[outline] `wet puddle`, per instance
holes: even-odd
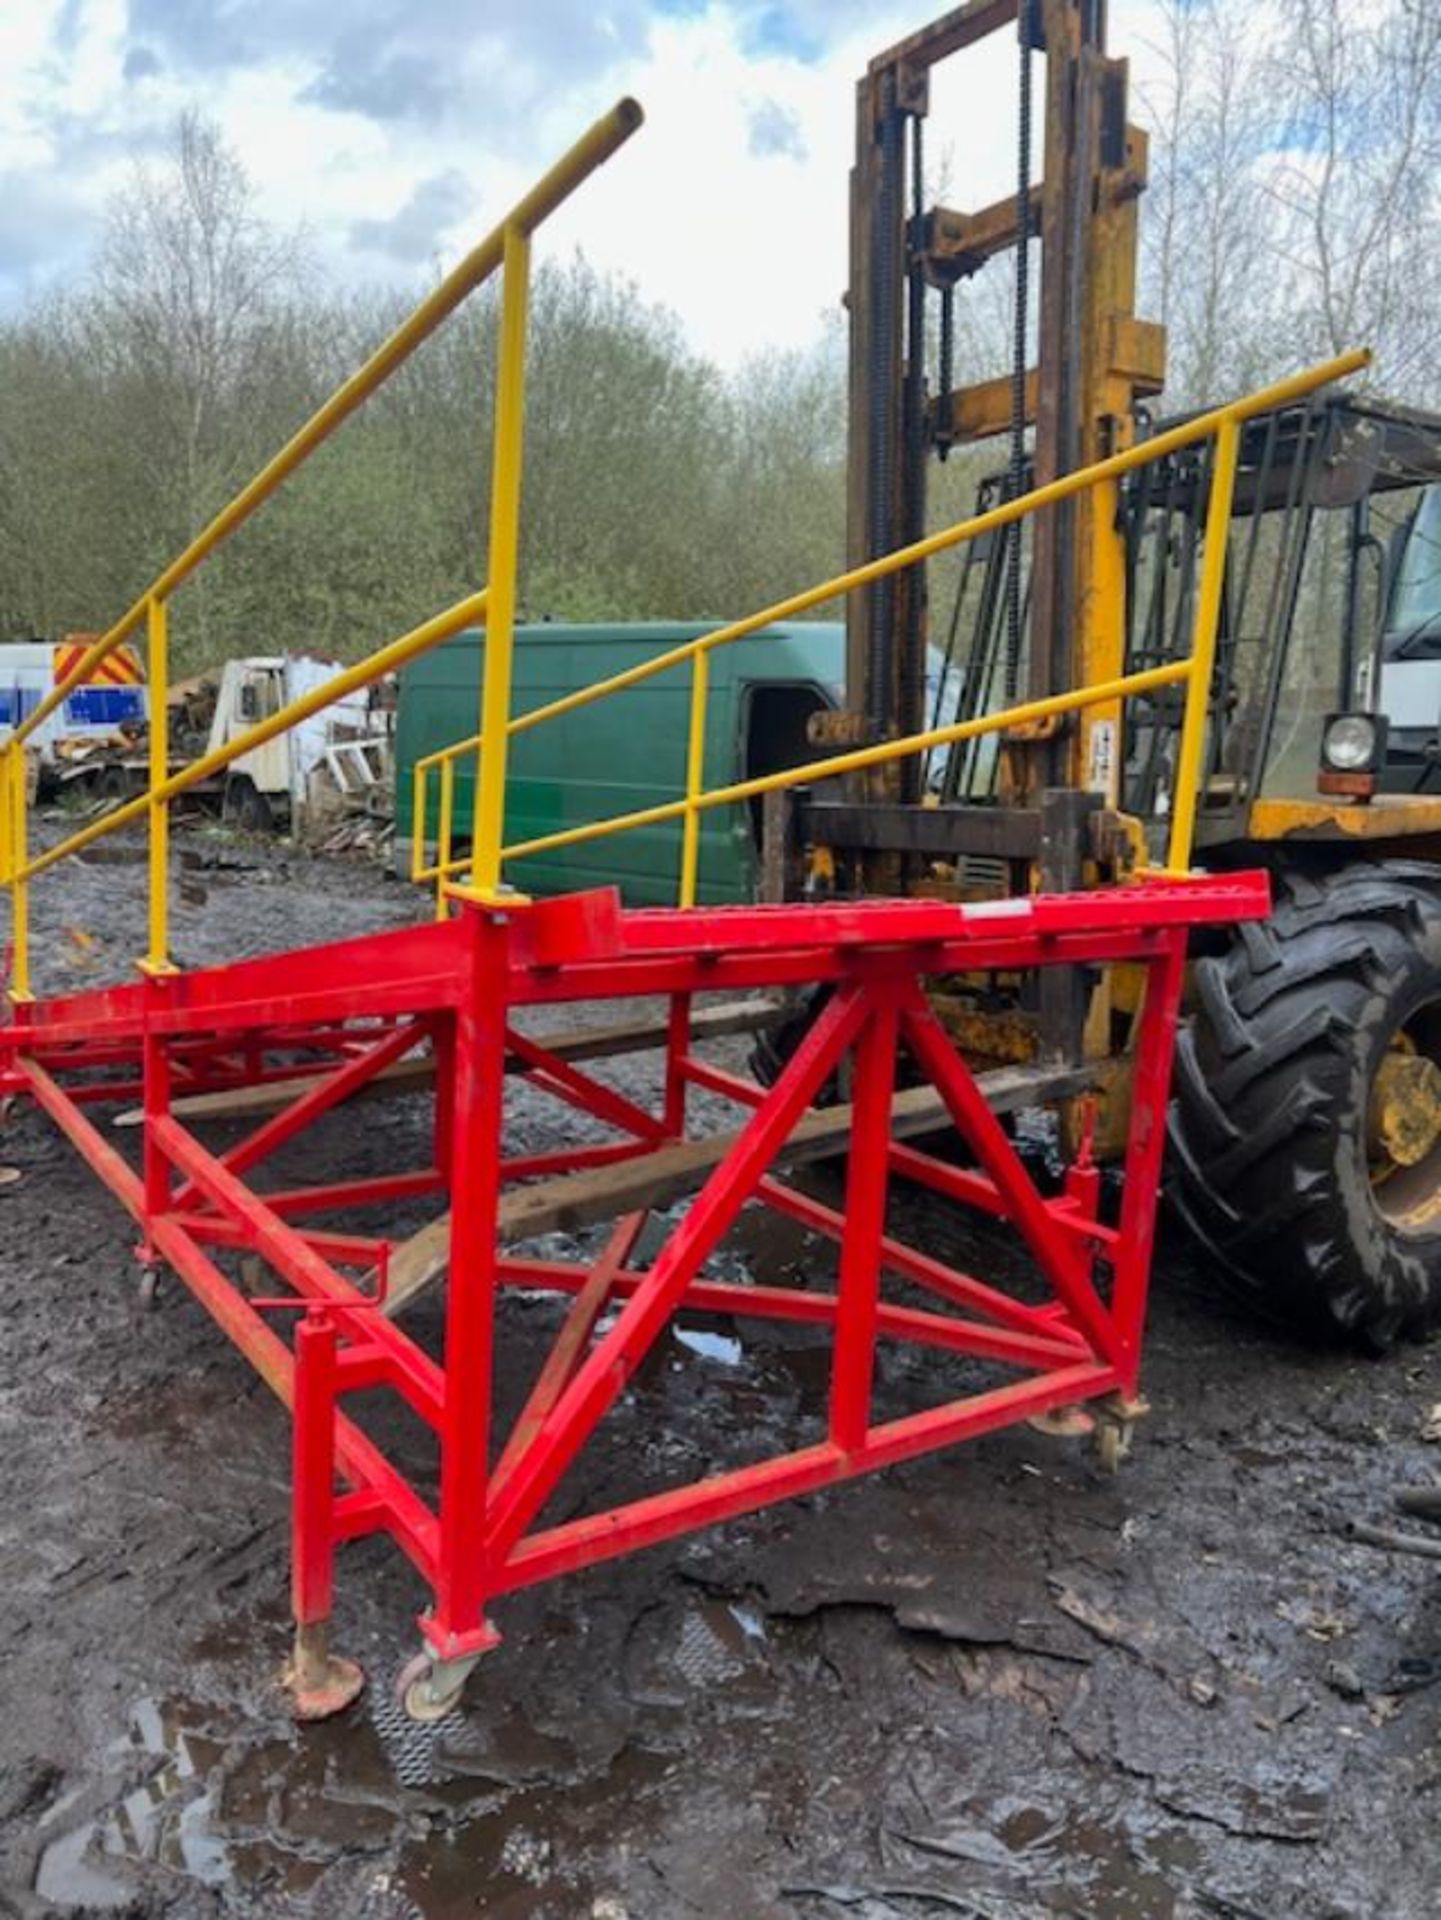
[[[122,1908],[131,1901],[134,1889],[111,1868],[122,1861],[149,1862],[212,1885],[229,1880],[232,1871],[226,1848],[213,1829],[214,1803],[206,1782],[224,1753],[223,1743],[181,1725],[168,1708],[149,1698],[138,1703],[126,1735],[112,1748],[112,1759],[150,1755],[157,1763],[153,1771],[105,1814],[62,1832],[42,1849],[34,1890],[58,1905]],[[64,1817],[64,1800],[51,1810],[50,1823]]]
[[[673,1330],[673,1337],[679,1344],[705,1359],[725,1367],[739,1367],[743,1361],[743,1348],[740,1339],[734,1336],[687,1326],[676,1325]]]
[[[58,1906],[101,1910],[130,1908],[136,1891],[126,1867],[153,1869],[209,1885],[265,1886],[282,1895],[304,1895],[339,1848],[380,1849],[391,1840],[400,1812],[396,1788],[368,1730],[343,1725],[291,1739],[254,1740],[238,1724],[231,1730],[196,1702],[143,1700],[134,1708],[126,1733],[107,1750],[111,1764],[143,1770],[144,1778],[98,1816],[67,1825],[71,1805],[63,1800],[50,1811],[44,1826],[61,1828],[42,1848],[34,1890]]]
[[[970,1802],[960,1820],[947,1822],[937,1834],[897,1834],[897,1858],[934,1874],[941,1860],[954,1863],[970,1878],[981,1868],[988,1888],[1024,1894],[1034,1915],[1085,1915],[1087,1920],[1166,1920],[1191,1911],[1187,1895],[1202,1851],[1184,1831],[1145,1820],[1109,1819],[1094,1811],[1049,1811],[1016,1797]]]
[[[238,1711],[143,1698],[104,1757],[116,1775],[136,1779],[104,1810],[80,1818],[77,1794],[61,1800],[44,1816],[35,1891],[58,1908],[99,1913],[133,1911],[138,1886],[152,1878],[239,1889],[285,1913],[306,1911],[311,1892],[340,1860],[361,1858],[394,1898],[395,1913],[435,1920],[482,1911],[495,1920],[628,1911],[604,1883],[617,1818],[641,1828],[676,1757],[618,1735],[612,1752],[584,1758],[571,1738],[533,1722],[519,1701],[479,1700],[431,1728],[410,1727],[410,1741],[388,1735],[390,1688],[376,1675],[367,1713],[298,1734],[267,1734]],[[753,1713],[773,1692],[766,1621],[753,1607],[696,1594],[641,1618],[627,1691],[661,1728],[700,1694],[725,1696],[730,1713]]]

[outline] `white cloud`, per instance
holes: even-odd
[[[74,272],[108,195],[124,180],[131,155],[153,153],[178,110],[192,102],[217,119],[254,179],[265,214],[284,226],[304,221],[327,269],[341,279],[413,272],[403,262],[453,259],[494,222],[539,170],[622,91],[646,107],[647,125],[554,221],[539,244],[547,251],[583,250],[677,311],[696,348],[730,366],[756,348],[809,343],[838,307],[846,276],[847,200],[856,82],[871,55],[920,24],[917,5],[758,7],[753,0],[713,0],[701,10],[646,10],[631,0],[606,12],[560,0],[486,8],[486,36],[464,37],[464,10],[417,0],[393,49],[372,47],[348,79],[337,65],[348,42],[317,0],[250,0],[226,11],[235,29],[224,42],[206,0],[35,0],[1,9],[0,174],[6,178],[8,223],[0,223],[0,291],[13,299],[47,274]],[[1006,32],[937,72],[926,131],[928,168],[944,177],[953,204],[979,205],[1007,191],[1014,180],[1014,39]],[[1155,0],[1125,0],[1127,32],[1137,32]],[[507,79],[521,88],[516,112],[505,111]],[[508,33],[518,58],[502,57]]]

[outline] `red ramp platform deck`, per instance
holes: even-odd
[[[173,1269],[293,1413],[293,1686],[299,1712],[318,1716],[353,1697],[360,1675],[327,1646],[335,1549],[349,1539],[383,1532],[410,1558],[430,1594],[407,1697],[418,1717],[448,1711],[473,1661],[498,1638],[489,1611],[510,1590],[1061,1407],[1092,1403],[1124,1422],[1137,1389],[1168,1085],[1187,940],[1193,929],[1266,914],[1265,877],[1240,874],[967,905],[922,901],[627,912],[609,891],[505,910],[464,901],[441,923],[17,1006],[0,1034],[0,1093],[31,1098],[67,1135],[138,1223],[142,1260]],[[826,1435],[816,1444],[562,1523],[547,1518],[550,1499],[670,1319],[695,1311],[808,1323],[830,1331],[832,1356]],[[1100,1175],[1084,1150],[1055,1193],[1040,1189],[926,999],[932,976],[1132,962],[1145,976],[1118,1215],[1103,1216]],[[434,1104],[427,1164],[284,1191],[254,1184],[276,1151],[406,1060],[422,1061]],[[520,1030],[524,1008],[655,997],[665,1004],[663,1070],[653,1108],[619,1093],[563,1047]],[[699,1057],[697,995],[737,995],[820,987],[819,1012],[773,1086],[764,1088]],[[887,1200],[898,1176],[1012,1227],[1045,1292],[1026,1297],[898,1238]],[[711,1257],[748,1204],[772,1208],[837,1243],[834,1287],[742,1283],[706,1272]],[[910,1343],[985,1363],[988,1384],[948,1403],[878,1423],[871,1406],[879,1341]],[[507,1362],[502,1294],[517,1285],[571,1297],[557,1337],[509,1434],[494,1432],[491,1384]],[[506,1083],[515,1074],[600,1126],[607,1138],[553,1152],[517,1156],[506,1148]],[[438,1475],[420,1485],[360,1425],[346,1403],[375,1388],[395,1394],[437,1437]],[[197,1137],[193,1095],[274,1086],[272,1109],[234,1146],[215,1152]],[[530,1258],[512,1249],[544,1228],[614,1222],[598,1257]],[[844,1201],[830,1206],[795,1184],[787,1169],[819,1152],[845,1153]],[[405,1329],[408,1303],[444,1277],[444,1348],[437,1360]],[[734,1101],[737,1125],[719,1135],[686,1132],[691,1087]],[[436,1217],[403,1240],[385,1233],[385,1207],[429,1198]],[[916,1138],[948,1122],[965,1150],[939,1158]],[[267,1269],[262,1298],[231,1274],[240,1252]],[[114,1107],[141,1103],[139,1140],[111,1128]],[[815,1106],[841,1077],[847,1105]],[[642,1261],[645,1222],[663,1242]]]

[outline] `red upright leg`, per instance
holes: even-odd
[[[148,1221],[170,1209],[171,1167],[156,1138],[156,1124],[169,1114],[171,1091],[171,1059],[165,1038],[147,1021],[142,1047],[144,1134],[143,1138],[144,1230],[141,1255],[148,1264],[156,1259]],[[145,983],[147,1009],[153,1012],[166,990],[164,981],[152,978]],[[146,1289],[154,1288],[154,1273],[145,1275]]]
[[[1164,953],[1148,966],[1144,1002],[1136,1034],[1132,1099],[1119,1232],[1115,1251],[1112,1314],[1119,1333],[1123,1391],[1133,1395],[1138,1382],[1143,1331],[1166,1135],[1166,1111],[1186,956],[1185,931],[1177,930],[1166,935]]]
[[[334,1321],[322,1310],[311,1311],[296,1328],[292,1450],[292,1604],[296,1625],[295,1648],[286,1677],[297,1719],[325,1719],[349,1704],[360,1691],[364,1680],[359,1666],[329,1653],[329,1621],[332,1608],[335,1535],[335,1401],[337,1338]]]
[[[691,996],[685,992],[672,995],[669,1012],[665,1067],[664,1124],[666,1134],[677,1139],[684,1134],[688,1086],[685,1065],[690,1046],[690,1026]]]
[[[830,1438],[836,1447],[849,1454],[862,1447],[869,1427],[880,1273],[888,1186],[891,1110],[899,1013],[893,993],[877,992],[872,1013],[856,1044],[856,1072],[846,1191],[846,1225],[841,1254],[830,1408]]]
[[[454,1108],[455,1034],[455,1014],[447,1008],[434,1019],[432,1031],[432,1042],[435,1064],[434,1095],[434,1163],[448,1184],[451,1178],[452,1121]]]
[[[460,1660],[496,1642],[483,1616],[486,1597],[485,1522],[493,1364],[497,1210],[500,1191],[505,1070],[508,926],[504,915],[474,908],[465,910],[469,958],[456,1019],[452,1135],[451,1226],[444,1355],[446,1382],[441,1440],[440,1549],[434,1617],[421,1622],[428,1642],[443,1660]]]

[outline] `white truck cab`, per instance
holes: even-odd
[[[298,829],[318,783],[346,795],[370,788],[389,777],[392,752],[391,734],[372,711],[369,689],[361,687],[273,739],[239,756],[227,770],[223,807],[226,818],[247,831],[263,831],[287,825]],[[253,655],[225,662],[206,749],[212,752],[313,690],[339,671],[340,662],[307,655]]]

